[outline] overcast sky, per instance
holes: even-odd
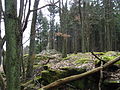
[[[30,37],[30,27],[32,26],[30,24],[31,22],[28,23],[28,26],[23,35],[23,37],[24,39],[23,39],[23,43],[24,45],[23,45],[25,47],[26,45],[29,45],[29,41],[27,41],[29,38]],[[48,7],[46,7],[42,9],[42,12],[43,12],[44,16],[46,16],[49,21],[50,18],[49,18],[49,13],[47,9]],[[41,7],[49,3],[49,0],[40,0],[39,7]],[[58,15],[56,15],[56,19],[60,19],[58,18]],[[30,19],[31,19],[32,15],[30,16]],[[58,0],[55,0],[55,1],[58,1]],[[31,21],[31,20],[30,21]],[[26,41],[27,41],[27,42]],[[25,43],[25,44],[24,43]]]
[[[25,43],[24,45],[24,48],[26,45],[29,45],[29,40],[28,40],[30,36],[31,19],[32,19],[32,13],[30,14],[29,21],[27,26],[27,28],[23,34],[23,43]],[[40,0],[40,3],[39,3],[39,8],[49,3],[49,0]],[[48,17],[49,16],[49,13],[47,9],[48,7],[46,7],[42,9],[44,16],[46,16],[48,19],[49,20],[49,17]],[[1,30],[2,29],[2,38],[5,35],[4,24],[2,20]],[[34,0],[31,0],[32,1],[32,3],[31,3],[32,5],[31,5],[31,10],[33,8],[33,5],[34,3],[33,2],[34,2]],[[4,9],[4,0],[2,0],[3,9]],[[18,7],[19,7],[19,2],[18,2]],[[54,0],[57,1],[57,0]],[[19,1],[19,0],[18,0]],[[28,40],[28,41],[27,40]],[[27,41],[27,42],[26,41]],[[25,42],[26,42],[26,43]]]
[[[27,28],[23,34],[23,43],[25,43],[23,46],[25,47],[26,45],[29,45],[29,40],[28,40],[30,36],[31,19],[32,19],[32,14],[30,14],[30,18],[29,18],[29,21],[27,26]],[[50,0],[40,0],[40,3],[39,3],[39,8],[49,3]],[[46,7],[42,9],[42,12],[43,12],[44,16],[46,16],[48,18],[49,21],[49,13],[47,9],[48,7]],[[4,24],[2,23],[2,37],[4,36],[5,32],[4,32]],[[56,15],[56,20],[59,21],[59,16],[58,15]],[[32,1],[32,6],[31,6],[31,9],[32,9],[34,3],[33,2],[34,2],[34,0],[31,0]],[[4,7],[4,0],[2,0],[2,3]],[[19,7],[19,2],[18,2],[18,7]],[[55,2],[59,0],[55,0]],[[66,0],[63,0],[65,2]],[[69,2],[70,0],[68,0]],[[3,9],[5,9],[3,8]],[[20,9],[18,8],[18,9]],[[18,0],[19,1],[19,0]],[[28,41],[27,40],[28,40]],[[26,41],[27,41],[27,42]],[[26,42],[26,43],[25,42]]]

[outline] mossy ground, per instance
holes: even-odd
[[[93,68],[95,67],[93,66],[99,62],[99,60],[98,60],[89,52],[85,53],[69,54],[68,55],[66,58],[61,58],[61,56],[58,60],[58,57],[52,58],[50,59],[49,63],[45,64],[50,68],[47,70],[40,71],[37,73],[41,73],[38,76],[37,80],[40,79],[40,83],[43,83],[41,84],[46,85],[52,82],[61,78],[62,78],[73,75],[85,72],[86,70],[86,68],[90,68],[90,69],[89,70]],[[118,56],[120,56],[120,53],[118,52],[111,51],[107,52],[94,52],[97,56],[103,60],[108,61],[115,59]],[[95,83],[93,79],[89,78],[88,80],[88,78],[86,79],[78,80],[74,82],[70,82],[69,84],[76,87],[76,88],[80,88],[80,90],[84,90],[86,84],[85,83],[91,84],[90,85],[88,85],[89,88],[90,86],[91,85],[94,87]],[[51,56],[41,55],[36,55],[34,67],[34,69],[38,69],[39,67],[43,67],[42,63],[47,61],[50,57]],[[116,64],[120,65],[120,61],[116,63]],[[25,58],[27,58],[27,55],[25,55]],[[85,66],[85,68],[81,67],[84,66]],[[89,67],[93,67],[91,68]],[[62,90],[61,88],[60,90]]]

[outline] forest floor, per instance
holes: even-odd
[[[41,83],[40,81],[39,83],[40,78],[42,78],[42,71],[47,71],[51,70],[56,71],[62,71],[66,70],[71,69],[71,68],[75,70],[76,69],[85,69],[83,70],[88,71],[100,66],[99,64],[100,60],[99,60],[90,52],[85,53],[81,53],[73,54],[75,53],[69,54],[68,54],[66,58],[62,58],[62,57],[61,53],[58,52],[54,50],[49,50],[45,51],[40,52],[42,53],[36,54],[34,66],[34,75],[32,79],[31,77],[31,80],[27,82],[22,84],[25,87],[28,88],[29,84],[31,87],[31,84],[33,89],[33,85],[34,83],[34,87],[39,88],[41,87],[39,87]],[[119,83],[120,85],[120,61],[114,64],[114,65],[118,67],[117,69],[115,68],[114,68],[107,70],[103,70],[103,75],[108,78],[105,79],[108,81],[110,81],[110,83]],[[119,56],[120,56],[120,52],[110,51],[108,52],[94,52],[94,54],[102,60],[106,61],[107,62],[114,59]],[[28,62],[27,61],[27,56],[29,55],[24,55],[24,63]],[[3,69],[1,65],[0,68],[0,72],[3,72]],[[37,84],[36,86],[36,82],[32,82],[37,80],[37,81],[38,86]],[[75,90],[81,90],[79,89],[72,89]],[[67,90],[69,89],[65,89],[63,90]],[[46,76],[43,77],[47,78]],[[59,79],[61,78],[56,78]],[[64,89],[59,89],[62,90]],[[27,87],[26,86],[27,84]]]
[[[86,53],[69,54],[68,54],[66,58],[62,58],[60,53],[57,53],[59,52],[52,50],[54,51],[50,50],[52,51],[44,51],[37,55],[36,54],[37,58],[42,59],[38,57],[43,57],[43,59],[38,62],[38,66],[45,65],[49,68],[55,70],[63,70],[69,68],[75,68],[73,69],[77,68],[75,69],[79,68],[83,68],[87,70],[85,71],[88,71],[96,67],[96,65],[99,61],[96,57],[95,59],[95,55],[94,57],[90,52]],[[107,61],[115,59],[118,56],[120,56],[120,52],[110,51],[108,52],[94,52],[94,54],[95,54],[101,59]],[[105,74],[106,74],[109,80],[119,80],[119,84],[120,83],[120,61],[115,64],[118,68],[119,66],[119,69],[115,70],[111,70],[106,72],[105,70],[104,73]],[[46,57],[48,58],[45,58]],[[37,69],[38,71],[38,68]]]

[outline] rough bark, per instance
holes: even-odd
[[[1,23],[2,11],[1,6],[0,9],[0,47],[2,42],[1,33]],[[0,66],[1,64],[1,59],[2,53],[1,46],[0,48]],[[2,5],[1,2],[1,0],[0,1],[0,6]]]
[[[63,6],[62,15],[61,19],[62,17],[61,21],[62,20],[61,22],[63,23],[61,23],[62,25],[61,29],[62,29],[63,36],[61,37],[63,37],[62,44],[62,56],[63,58],[67,57],[67,38],[69,38],[63,35],[67,35],[68,23],[68,15],[67,17],[68,13],[67,1],[66,1],[64,6],[63,1],[62,2],[62,8]]]
[[[35,32],[36,34],[35,28],[37,15],[37,11],[34,11],[33,14],[32,22],[31,27],[30,42],[29,53],[28,59],[28,63],[26,76],[27,78],[31,78],[33,74],[33,65],[35,57]],[[38,8],[39,0],[35,0],[34,5],[34,9]]]
[[[7,86],[7,90],[20,90],[20,66],[19,51],[18,42],[19,38],[18,33],[19,32],[18,25],[17,10],[17,1],[15,0],[5,0],[5,27],[6,43],[6,74]]]
[[[5,40],[5,37],[2,38],[1,35],[1,25],[2,13],[2,6],[1,8],[2,4],[1,0],[0,1],[0,66],[2,63],[2,51]]]
[[[58,80],[50,84],[39,89],[40,90],[47,90],[58,86],[69,82],[72,81],[79,79],[92,74],[97,72],[108,67],[112,65],[120,60],[120,56],[115,59],[108,62],[102,66],[96,68],[81,74],[71,76],[64,78]]]

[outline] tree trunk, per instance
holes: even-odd
[[[105,46],[107,52],[108,51],[112,50],[112,30],[110,26],[111,20],[112,22],[112,16],[111,18],[112,14],[112,11],[111,2],[112,4],[111,0],[105,0],[104,2],[104,6],[105,20],[105,44],[106,48]]]
[[[34,11],[33,14],[32,22],[31,27],[30,42],[29,52],[28,61],[28,62],[26,74],[26,78],[28,78],[28,79],[32,77],[33,73],[33,67],[35,56],[35,32],[36,34],[35,28],[37,15],[37,11]],[[34,5],[34,9],[38,8],[39,0],[35,0]]]
[[[78,40],[77,35],[78,35],[77,31],[75,31],[74,40],[74,53],[77,54],[78,45],[77,41],[78,43]]]
[[[62,48],[62,56],[63,58],[67,57],[67,38],[69,38],[64,36],[65,35],[67,35],[68,23],[68,15],[67,17],[68,13],[67,1],[66,1],[64,6],[63,2],[62,0],[62,8],[63,6],[62,15],[61,19],[62,17],[61,21],[62,20],[61,22],[63,23],[61,23],[62,25],[61,29],[62,29],[63,36],[61,36],[63,37]]]
[[[61,0],[59,0],[59,11],[60,23],[60,27],[59,32],[62,32],[62,25],[63,27],[62,22],[62,11],[61,2],[62,4]],[[58,37],[58,51],[61,52],[62,52],[62,43],[63,45],[62,41],[62,37]]]
[[[1,24],[2,12],[2,6],[1,8],[2,3],[1,0],[0,1],[0,64],[1,66],[2,58],[2,45],[1,47],[2,42],[1,31]]]
[[[88,11],[87,10],[88,2],[87,4],[84,0],[83,2],[83,9],[81,15],[81,19],[82,17],[81,22],[81,28],[82,26],[81,34],[82,44],[81,42],[82,46],[81,44],[82,48],[82,52],[88,52],[89,50],[89,32],[88,28],[89,30],[88,26],[89,28],[88,24],[89,24],[87,20],[88,17],[87,14]],[[81,9],[81,5],[79,5],[79,9]]]
[[[19,31],[18,26],[17,11],[17,1],[15,0],[5,0],[5,27],[6,43],[6,74],[7,86],[7,90],[20,90],[20,65],[19,50],[20,48],[18,46],[19,38],[18,33]]]
[[[62,56],[63,58],[67,57],[67,38],[65,38],[63,39],[63,43]]]

